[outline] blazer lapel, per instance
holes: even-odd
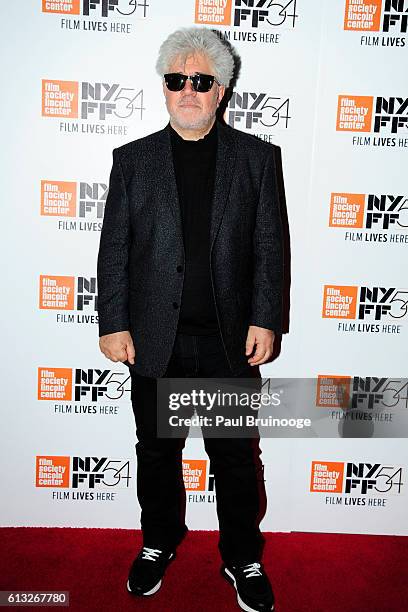
[[[170,123],[162,131],[162,136],[159,143],[158,157],[159,163],[157,168],[158,173],[156,177],[158,182],[160,178],[163,185],[162,193],[164,199],[168,204],[175,219],[177,231],[182,241],[183,239],[181,214],[176,181],[171,143],[170,128]]]
[[[236,154],[235,142],[232,133],[231,129],[217,121],[217,135],[218,139],[213,199],[211,214],[210,235],[210,252],[211,252],[221,221],[228,198],[235,164]]]

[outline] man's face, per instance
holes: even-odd
[[[205,93],[199,93],[194,90],[190,81],[188,79],[183,89],[178,92],[173,92],[168,90],[163,80],[163,90],[166,100],[166,105],[173,125],[182,129],[189,130],[201,130],[210,125],[215,116],[218,105],[224,94],[225,90],[225,86],[220,86],[214,81],[211,89]],[[173,63],[168,72],[172,73],[176,72],[188,75],[192,75],[197,72],[211,75],[215,75],[213,69],[207,58],[203,55],[196,54],[187,57],[185,61],[178,59]]]

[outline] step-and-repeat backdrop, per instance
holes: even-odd
[[[266,530],[406,534],[408,450],[404,438],[375,437],[376,426],[385,431],[397,411],[407,411],[406,371],[408,328],[407,250],[408,204],[404,165],[408,151],[408,86],[406,72],[408,2],[404,0],[210,0],[29,0],[2,6],[3,84],[3,209],[8,221],[2,239],[5,282],[3,288],[2,441],[2,525],[71,526],[138,528],[139,514],[135,489],[135,435],[127,368],[104,359],[98,349],[96,259],[114,148],[162,128],[168,122],[160,80],[154,70],[159,45],[175,28],[196,24],[215,29],[234,46],[242,62],[241,73],[225,115],[227,124],[281,147],[291,250],[291,300],[290,333],[283,336],[280,358],[262,368],[264,377],[308,377],[317,379],[316,406],[338,426],[339,437],[303,439],[269,438],[262,440],[268,507],[262,526]],[[189,439],[183,457],[190,528],[217,529],[214,479],[200,439]],[[362,420],[372,437],[349,436],[346,419]],[[350,401],[357,410],[345,414]]]

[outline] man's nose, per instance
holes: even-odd
[[[189,95],[193,94],[196,95],[197,93],[193,88],[191,81],[188,79],[187,78],[186,83],[183,89],[183,92],[187,93]]]

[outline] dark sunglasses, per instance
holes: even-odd
[[[178,73],[169,73],[164,75],[165,84],[170,91],[181,91],[185,86],[187,79],[190,81],[194,91],[202,93],[208,92],[212,87],[214,80],[219,86],[220,84],[214,76],[200,73],[197,73],[193,75],[186,75]]]

